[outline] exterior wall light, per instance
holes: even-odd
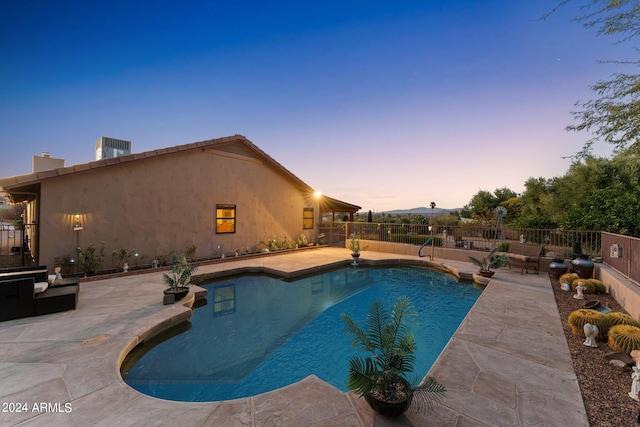
[[[76,214],[75,216],[74,214],[73,229],[75,231],[79,231],[83,229],[83,227],[80,215]]]

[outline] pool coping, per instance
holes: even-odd
[[[343,392],[313,376],[281,389],[248,398],[222,402],[187,403],[161,400],[141,394],[126,385],[120,376],[120,366],[125,356],[133,347],[161,330],[189,318],[192,310],[184,305],[162,306],[161,272],[143,274],[83,283],[77,311],[1,323],[0,346],[0,402],[27,402],[28,411],[9,413],[5,419],[9,424],[40,425],[130,425],[157,417],[163,424],[212,425],[224,421],[224,425],[252,426],[263,425],[394,425],[373,412],[355,395]],[[477,425],[493,425],[500,420],[514,421],[511,425],[529,425],[539,419],[573,425],[587,425],[586,414],[567,348],[554,349],[566,344],[554,301],[548,278],[519,275],[500,270],[498,279],[492,280],[436,361],[429,373],[448,386],[450,396],[429,415],[410,414],[396,421],[421,425],[455,425],[465,421]],[[273,272],[283,272],[290,277],[310,274],[329,265],[343,264],[350,259],[349,251],[337,247],[239,261],[202,266],[200,272],[214,276],[244,268]],[[366,252],[360,263],[377,266],[393,263],[423,266],[433,262],[415,257]],[[474,265],[441,260],[446,270],[459,276],[470,275]],[[32,404],[49,403],[48,411],[34,411]],[[538,351],[526,342],[532,335],[537,338]],[[108,339],[94,343],[90,338],[108,334]],[[515,311],[528,322],[522,322],[508,314]],[[498,328],[487,312],[502,322]],[[557,410],[554,400],[563,404],[563,410]],[[548,408],[539,412],[541,403]],[[529,336],[518,336],[518,330]],[[199,290],[194,287],[193,299]],[[72,411],[65,411],[67,402]]]

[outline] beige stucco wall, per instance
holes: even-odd
[[[623,306],[628,313],[637,320],[640,320],[640,287],[624,276],[606,264],[596,263],[596,275],[605,285],[609,294],[613,296],[619,304]]]
[[[395,253],[406,255],[418,255],[420,246],[411,244],[365,240],[361,240],[361,247],[365,247],[369,250],[378,252]],[[433,247],[433,254],[434,258],[438,258],[466,262],[470,262],[469,255],[480,259],[487,254],[484,251],[441,247]],[[549,265],[552,261],[552,258],[546,257],[540,257],[540,271],[545,273],[549,271]],[[432,255],[432,247],[430,246],[423,248],[420,254],[424,257],[428,257]],[[350,241],[347,239],[345,243],[345,248],[349,249]]]
[[[218,244],[228,256],[238,249],[251,248],[259,244],[260,240],[274,238],[281,240],[285,237],[296,239],[303,232],[310,238],[315,235],[315,230],[302,230],[303,208],[315,207],[315,200],[270,166],[255,158],[210,150],[198,149],[119,164],[46,180],[41,183],[40,214],[40,263],[53,266],[55,257],[65,255],[76,256],[76,241],[78,234],[73,229],[73,218],[76,213],[82,216],[83,230],[78,233],[80,248],[85,248],[90,244],[98,246],[105,241],[106,251],[105,268],[110,267],[112,250],[134,249],[147,258],[147,262],[162,254],[184,252],[189,245],[197,245],[197,257],[219,254]],[[236,204],[236,234],[215,234],[215,212],[216,204]]]

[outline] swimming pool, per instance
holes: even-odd
[[[138,391],[159,398],[182,401],[219,401],[251,396],[274,390],[299,381],[312,374],[346,392],[348,361],[356,352],[350,345],[351,339],[345,333],[340,314],[344,312],[358,322],[364,321],[372,301],[380,300],[390,307],[398,296],[408,296],[419,314],[419,326],[413,329],[417,347],[415,376],[419,379],[424,376],[445,346],[481,292],[469,284],[459,283],[444,274],[417,268],[396,267],[392,268],[345,268],[290,282],[266,276],[247,275],[230,278],[206,285],[208,304],[195,309],[189,323],[181,326],[184,331],[163,342],[144,344],[135,350],[122,368],[124,381]]]

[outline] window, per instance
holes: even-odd
[[[303,211],[303,229],[313,229],[314,227],[314,209],[312,208],[304,208]]]
[[[223,233],[235,233],[236,209],[236,205],[229,205],[218,204],[216,207],[216,233],[220,234]]]

